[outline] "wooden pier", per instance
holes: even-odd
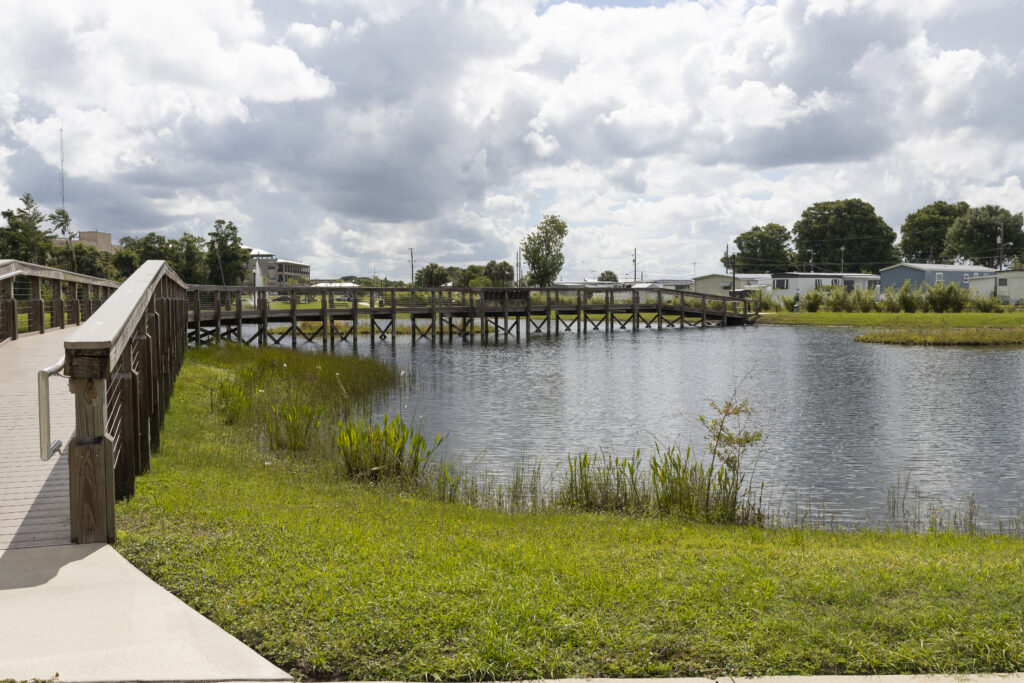
[[[436,343],[479,340],[482,344],[528,340],[534,336],[583,335],[600,332],[676,329],[744,325],[753,322],[759,312],[755,301],[664,289],[572,288],[433,289],[326,287],[229,287],[189,285],[188,295],[188,340],[195,346],[229,340],[262,346],[319,342],[325,350],[346,343],[357,346],[361,335],[372,344],[394,340],[403,325],[414,343],[421,341]]]

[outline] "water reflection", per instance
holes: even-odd
[[[801,499],[820,502],[844,524],[884,517],[887,491],[902,471],[930,499],[952,507],[973,490],[986,512],[1003,517],[1017,507],[1024,480],[1021,455],[1024,351],[1017,349],[957,349],[882,346],[854,343],[855,329],[749,328],[598,333],[533,338],[529,343],[412,344],[407,337],[371,347],[363,338],[358,351],[398,365],[412,374],[412,390],[386,408],[419,419],[424,431],[448,433],[447,455],[499,475],[507,474],[518,457],[538,462],[552,473],[563,467],[567,454],[600,448],[624,456],[639,448],[648,454],[654,442],[702,445],[703,435],[696,416],[709,413],[707,399],[725,399],[734,388],[756,408],[756,420],[767,436],[756,476],[769,482],[774,492],[799,492]]]

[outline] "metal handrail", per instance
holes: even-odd
[[[60,451],[63,445],[60,440],[50,441],[51,430],[50,426],[49,377],[63,370],[65,362],[65,356],[61,356],[60,360],[55,364],[38,371],[39,419],[40,447],[40,457],[42,461],[47,461],[56,453]]]

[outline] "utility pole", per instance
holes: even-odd
[[[634,270],[634,284],[637,280],[637,250],[638,249],[634,248],[633,260]]]
[[[726,265],[732,267],[732,282],[731,291],[736,291],[736,275],[735,262],[730,258],[729,249],[729,244],[727,244],[726,251]]]
[[[845,271],[845,250],[846,248],[844,244],[841,248],[841,276],[842,278]]]
[[[996,242],[997,242],[997,247],[998,271],[1002,271],[1003,259],[1003,240],[1004,236],[1003,225],[1000,221],[999,227],[999,231]]]

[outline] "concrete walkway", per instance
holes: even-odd
[[[291,681],[290,677],[146,577],[108,545],[70,545],[68,468],[66,455],[41,462],[39,454],[37,371],[56,362],[64,354],[63,345],[77,327],[28,335],[0,345],[0,679],[47,679],[58,675],[61,681]],[[52,438],[67,441],[74,427],[74,402],[65,378],[55,377],[50,380]]]
[[[66,455],[56,456],[45,462],[39,458],[39,432],[37,371],[57,362],[64,353],[63,344],[78,328],[70,326],[64,330],[53,329],[41,334],[28,334],[0,345],[0,549],[65,544],[70,542],[68,470]],[[69,391],[67,379],[55,375],[50,381],[51,417],[51,439],[67,442],[74,428],[74,397]]]
[[[0,678],[29,679],[59,676],[60,682],[128,681],[292,681],[289,676],[146,577],[108,545],[97,544],[8,550],[0,554]]]

